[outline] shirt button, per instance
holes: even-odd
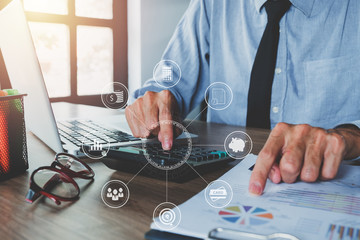
[[[279,112],[279,108],[277,107],[273,107],[272,110],[274,113],[278,113]]]
[[[281,68],[276,68],[275,71],[276,74],[280,74],[282,72]]]
[[[281,33],[281,29],[279,29],[279,33]]]

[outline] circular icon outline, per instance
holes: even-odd
[[[211,182],[210,182],[205,189],[204,194],[205,199],[208,204],[212,207],[217,208],[223,208],[229,205],[231,202],[233,198],[233,192],[232,188],[230,184],[224,180],[215,180]],[[218,206],[211,204],[209,200],[208,199],[208,191],[210,186],[216,182],[221,182],[225,184],[230,190],[231,195],[229,199],[227,200],[225,204]]]
[[[129,92],[127,87],[123,84],[119,82],[111,82],[109,83],[108,83],[103,87],[101,95],[101,100],[103,104],[106,108],[113,109],[122,109],[128,104],[129,98]],[[114,87],[115,86],[119,86],[122,91],[126,92],[126,97],[124,101],[122,101],[122,103],[117,106],[115,106],[107,101],[107,98],[109,95],[116,94],[116,92],[114,89],[111,93],[107,92],[108,88],[110,85]]]
[[[229,107],[231,104],[233,100],[233,94],[232,90],[229,86],[229,85],[223,82],[215,82],[211,84],[210,84],[205,91],[204,99],[206,103],[208,106],[209,107],[214,110],[219,111],[223,110]],[[226,89],[227,88],[230,93],[230,100],[224,107],[220,108],[216,108],[214,107],[208,102],[207,95],[208,90],[214,85],[216,84],[220,84],[225,85]]]
[[[120,208],[124,206],[128,201],[130,197],[130,191],[128,187],[123,181],[117,180],[111,180],[107,182],[103,185],[103,186],[101,190],[101,198],[104,204],[109,207],[112,208]],[[121,204],[117,206],[113,206],[106,202],[106,200],[104,198],[104,189],[110,184],[112,183],[115,182],[121,185],[125,188],[127,193],[126,196],[127,196],[125,201],[121,203]]]
[[[89,132],[82,137],[81,146],[82,151],[87,157],[92,159],[97,160],[101,159],[105,157],[109,151],[110,147],[110,142],[108,137],[104,134],[99,131],[93,131]],[[106,151],[101,151],[101,156],[94,155],[90,154],[88,150],[83,147],[87,145],[83,142],[88,138],[85,138],[89,135],[95,135],[94,132],[98,132],[101,133],[106,140],[107,141],[106,146],[107,144]]]
[[[250,136],[245,132],[241,131],[237,130],[239,131],[234,131],[227,135],[227,137],[225,139],[224,144],[224,148],[226,152],[231,158],[236,159],[243,159],[252,152],[253,146],[253,142]],[[240,133],[246,136],[247,136],[247,137],[250,141],[250,147],[246,154],[240,157],[233,156],[229,151],[229,150],[226,143],[227,143],[227,141],[232,134],[237,134],[235,133]]]
[[[180,66],[173,60],[168,59],[164,59],[160,61],[155,65],[155,66],[153,70],[153,78],[158,85],[166,89],[167,89],[171,88],[175,86],[179,83],[181,79],[182,73]],[[159,79],[156,78],[156,74],[158,67],[163,63],[167,63],[165,62],[171,63],[171,65],[175,66],[177,69],[179,73],[178,79],[171,85],[167,86],[163,85]]]
[[[159,126],[161,125],[159,124],[171,124],[176,127],[182,130],[183,133],[185,134],[188,146],[187,150],[182,160],[173,165],[166,167],[160,165],[153,161],[147,152],[147,144],[150,142],[146,139],[142,141],[142,148],[144,152],[144,155],[148,162],[153,166],[158,169],[163,170],[172,170],[176,169],[180,167],[187,161],[191,154],[192,148],[192,141],[191,136],[187,129],[181,124],[178,122],[171,120],[163,120],[153,124],[150,130],[152,130]]]
[[[164,202],[162,203],[161,203],[154,209],[153,214],[153,221],[157,227],[158,227],[163,230],[171,230],[175,228],[180,224],[181,220],[181,212],[178,206],[171,202]],[[173,221],[167,222],[164,223],[162,219],[162,215],[160,215],[165,213],[169,213],[174,215],[171,216],[174,216]],[[160,210],[159,216],[156,216],[156,211],[164,205],[168,205],[172,207],[165,207],[164,209]],[[158,217],[159,221],[154,220]],[[159,223],[163,224],[163,226],[162,227]],[[175,212],[176,210],[178,213],[178,215]],[[176,222],[176,224],[174,224],[172,223]],[[178,217],[178,219],[177,220],[177,215]]]

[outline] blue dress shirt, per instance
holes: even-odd
[[[304,123],[325,128],[330,128],[345,123],[353,123],[360,127],[360,0],[290,0],[292,5],[280,22],[280,36],[276,67],[273,81],[270,118],[272,128],[279,122],[298,124]],[[234,96],[231,105],[223,110],[208,109],[208,121],[245,126],[246,122],[248,92],[251,72],[256,52],[267,22],[267,15],[263,5],[267,0],[193,0],[177,27],[173,36],[162,58],[175,61],[180,67],[182,71],[181,79],[177,85],[169,89],[178,101],[182,117],[184,117],[203,100],[207,87],[213,82],[224,82],[231,88]],[[143,95],[146,91],[160,91],[164,89],[151,79],[140,89],[136,90],[133,96],[136,98]]]

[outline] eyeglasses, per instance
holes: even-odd
[[[30,188],[27,194],[26,199],[27,202],[31,203],[38,199],[42,195],[47,197],[54,201],[57,205],[61,205],[61,201],[76,201],[79,197],[80,189],[74,178],[93,180],[95,173],[87,164],[71,154],[64,153],[56,154],[54,162],[49,166],[40,167],[33,172],[30,178]]]

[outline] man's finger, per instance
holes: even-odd
[[[284,137],[282,129],[278,127],[273,130],[270,135],[265,145],[259,154],[249,182],[249,192],[256,195],[261,195],[265,186],[268,175],[280,152],[284,144]]]
[[[320,170],[324,155],[324,147],[325,149],[324,143],[326,138],[326,134],[324,130],[324,133],[318,133],[307,145],[304,159],[304,163],[300,176],[301,180],[307,182],[313,182],[317,180],[319,176]]]
[[[158,138],[159,140],[162,144],[162,148],[165,150],[169,150],[172,148],[173,142],[173,130],[172,117],[171,113],[168,108],[165,106],[159,109],[159,114],[160,130]]]
[[[146,116],[144,119],[146,127],[151,133],[154,136],[158,136],[160,130],[159,121],[159,111],[157,105],[154,106],[154,103],[151,103],[150,101],[145,103],[144,104],[144,115]]]
[[[279,164],[280,168],[281,177],[283,181],[287,183],[291,183],[295,182],[301,171],[301,169],[304,157],[305,151],[305,145],[300,141],[302,140],[298,141],[294,140],[294,142],[290,144],[292,145],[287,146],[283,154]]]
[[[132,106],[128,106],[125,111],[126,113],[126,118],[130,128],[134,137],[144,137],[144,136],[146,129],[143,123],[141,123],[135,115],[134,110],[133,111]]]
[[[341,135],[334,133],[333,133],[327,136],[327,145],[324,154],[324,160],[322,169],[321,174],[321,179],[325,180],[329,180],[335,178],[338,171],[339,166],[343,158],[345,148],[345,144],[344,139]]]
[[[281,182],[282,178],[281,180],[281,176],[280,169],[278,163],[274,163],[269,173],[268,177],[272,182],[277,184]]]

